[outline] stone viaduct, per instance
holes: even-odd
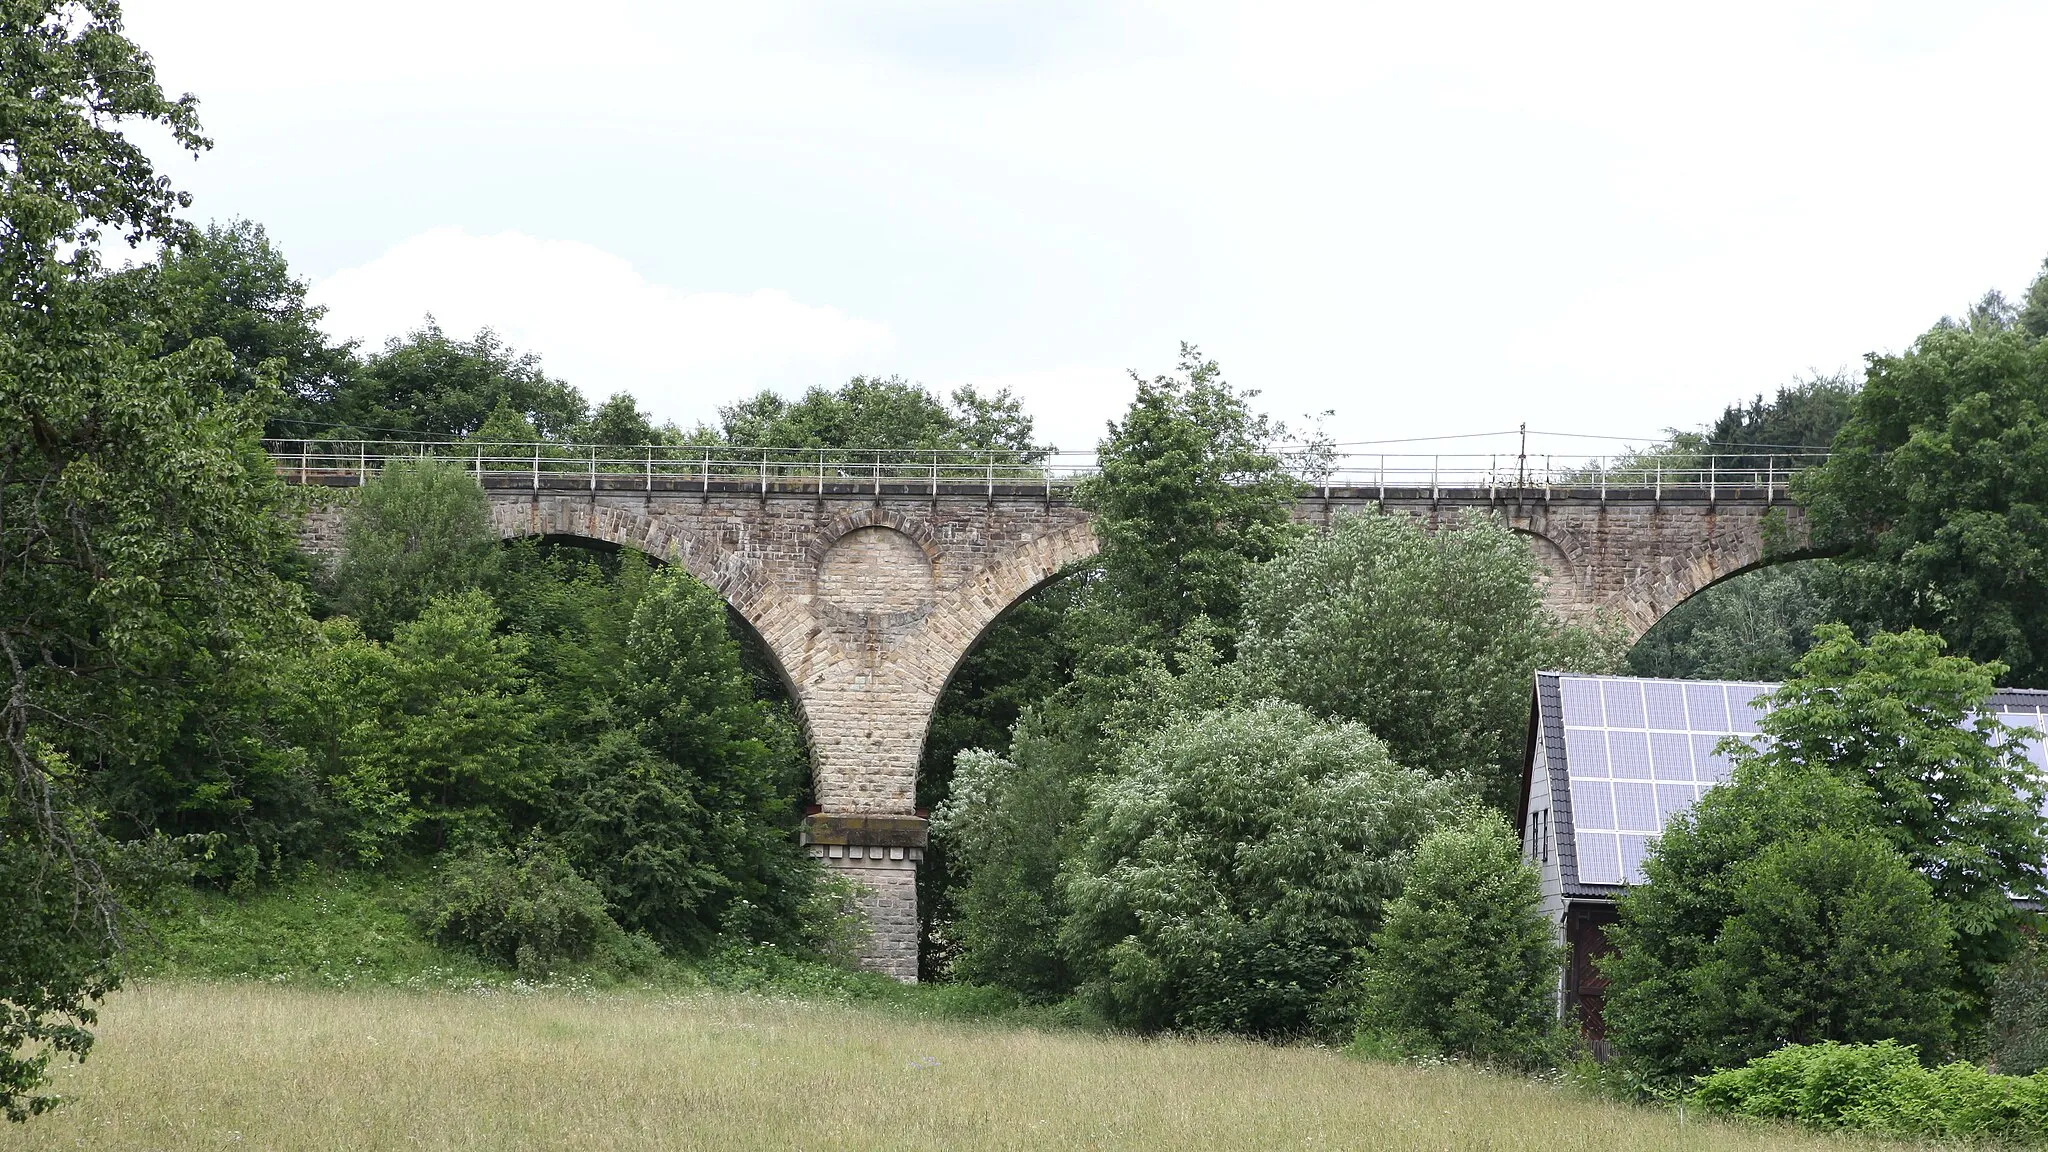
[[[930,716],[956,667],[1002,612],[1097,551],[1088,513],[1055,487],[998,483],[795,483],[762,480],[646,481],[634,476],[485,474],[492,519],[501,536],[579,539],[636,550],[684,568],[713,588],[758,632],[795,702],[812,751],[818,813],[807,818],[804,839],[813,855],[862,884],[873,932],[862,962],[902,980],[916,980],[918,947],[915,871],[925,843],[924,821],[914,811],[917,769]],[[1498,516],[1527,537],[1545,572],[1544,598],[1566,619],[1608,618],[1636,638],[1680,601],[1718,581],[1767,562],[1804,535],[1800,510],[1783,499],[1783,485],[1698,491],[1469,488],[1317,488],[1297,506],[1296,519],[1318,525],[1377,504],[1440,524],[1475,510]],[[339,548],[339,501],[316,502],[302,529],[309,547],[327,552]],[[312,483],[353,484],[360,480],[330,476]]]

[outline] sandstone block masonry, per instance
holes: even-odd
[[[863,963],[903,980],[917,978],[915,871],[925,840],[914,807],[917,768],[932,711],[960,661],[1000,613],[1098,548],[1086,511],[1041,488],[967,485],[957,489],[824,492],[765,483],[613,492],[601,476],[585,491],[540,475],[532,487],[487,475],[492,521],[501,537],[571,537],[631,548],[684,568],[717,590],[761,635],[797,707],[812,753],[819,815],[805,839],[813,855],[863,885],[872,932]],[[1317,525],[1376,503],[1441,524],[1473,511],[1499,516],[1527,537],[1545,569],[1545,599],[1567,618],[1587,619],[1604,614],[1637,637],[1671,607],[1709,584],[1783,555],[1804,538],[1800,515],[1767,492],[1734,492],[1715,500],[1644,493],[1516,495],[1485,491],[1318,489],[1297,507],[1297,518]],[[302,529],[307,547],[328,552],[340,547],[339,508],[316,502]]]

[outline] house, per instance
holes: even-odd
[[[1605,984],[1593,961],[1610,950],[1603,933],[1616,919],[1615,902],[1629,884],[1641,882],[1647,846],[1671,816],[1693,805],[1703,791],[1726,779],[1731,765],[1715,748],[1728,736],[1754,740],[1775,684],[1731,681],[1685,681],[1540,672],[1536,674],[1519,817],[1525,856],[1542,874],[1543,908],[1569,952],[1560,987],[1560,1010],[1578,1017],[1595,1053],[1604,1052],[1603,999]],[[2043,732],[2048,690],[2001,690],[1991,700],[2004,723]],[[2027,740],[2027,754],[2036,766],[2048,772],[2041,739]]]

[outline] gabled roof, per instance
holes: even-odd
[[[1539,760],[1547,773],[1552,832],[1566,898],[1612,898],[1641,877],[1640,866],[1648,844],[1673,815],[1690,807],[1702,792],[1727,778],[1729,764],[1714,748],[1726,736],[1755,738],[1758,718],[1776,684],[1733,681],[1686,681],[1539,672],[1536,677],[1519,821],[1526,829],[1530,794]],[[2009,689],[1996,692],[1991,703],[2008,725],[2048,732],[2048,691]],[[2042,739],[2027,740],[2027,757],[2048,772]]]

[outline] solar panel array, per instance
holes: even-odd
[[[1671,816],[1693,805],[1703,790],[1726,779],[1730,764],[1713,750],[1725,736],[1755,734],[1760,713],[1751,703],[1773,687],[1759,683],[1569,676],[1558,677],[1579,882],[1585,884],[1640,883],[1648,844]]]
[[[1729,763],[1713,750],[1726,735],[1748,736],[1757,732],[1763,700],[1777,685],[1734,681],[1689,681],[1562,675],[1558,677],[1579,882],[1589,884],[1640,883],[1647,846],[1672,815],[1689,807],[1706,788],[1727,779]],[[2025,755],[2036,768],[2048,773],[2048,717],[2042,704],[2024,699],[2033,693],[2004,692],[1995,703],[2001,723],[2033,732],[2024,742]]]

